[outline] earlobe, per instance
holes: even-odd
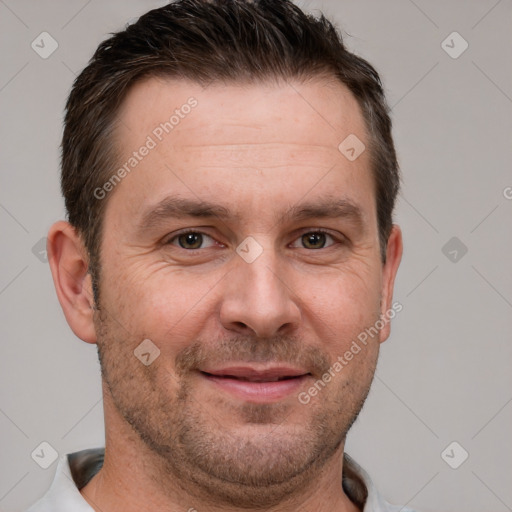
[[[385,325],[380,331],[380,342],[384,342],[389,337],[390,331],[390,324],[391,318],[395,316],[397,311],[393,307],[392,303],[395,278],[400,264],[403,251],[403,246],[401,228],[397,225],[393,225],[388,241],[386,252],[386,261],[383,266],[382,279],[381,304],[381,318],[385,321]]]
[[[47,249],[50,266],[57,295],[67,321],[74,333],[82,340],[89,343],[96,343],[96,336],[93,319],[94,309],[94,301],[92,290],[91,276],[88,272],[88,259],[87,252],[81,239],[74,227],[67,222],[59,221],[51,227],[48,236]]]

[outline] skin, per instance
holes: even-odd
[[[364,122],[356,100],[341,83],[318,79],[305,83],[214,85],[205,88],[190,82],[152,78],[133,86],[121,107],[116,141],[123,163],[173,111],[193,96],[199,104],[107,195],[102,244],[99,305],[93,302],[87,252],[73,227],[62,221],[55,224],[49,232],[49,257],[57,293],[68,322],[76,336],[89,343],[97,343],[102,365],[106,437],[105,466],[80,493],[96,511],[184,510],[356,511],[341,487],[345,435],[362,407],[373,377],[381,343],[389,337],[389,322],[307,405],[298,401],[298,394],[309,389],[365,329],[391,308],[394,279],[403,253],[400,227],[392,226],[384,265],[380,256],[374,187],[367,150],[352,163],[336,148],[351,133],[368,145]],[[246,364],[262,370],[278,362],[300,368],[305,375],[296,389],[282,398],[262,401],[235,396],[200,373],[225,364]],[[226,217],[160,217],[144,227],[143,218],[168,196],[219,203],[233,214]],[[360,223],[350,216],[281,218],[289,208],[306,202],[318,204],[343,198],[359,208]],[[161,350],[158,358],[146,367],[132,352],[146,338]],[[249,264],[235,250],[250,235],[262,247],[262,253]],[[202,243],[192,236],[199,249],[182,248],[176,235],[191,228],[204,234]],[[328,231],[309,245],[307,235],[320,229]]]

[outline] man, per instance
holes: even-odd
[[[392,511],[361,468],[344,453],[345,436],[362,407],[374,375],[380,344],[389,337],[390,320],[399,306],[392,301],[393,286],[402,253],[401,231],[391,218],[400,180],[388,114],[378,74],[369,64],[346,50],[334,27],[324,18],[314,19],[286,0],[182,0],[148,13],[131,26],[102,43],[74,85],[67,104],[62,149],[62,187],[70,222],[57,222],[49,232],[48,252],[57,293],[70,328],[83,341],[97,344],[102,372],[106,438],[106,447],[62,457],[51,490],[30,511],[275,511]]]

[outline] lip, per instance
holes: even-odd
[[[311,375],[304,370],[287,366],[270,366],[263,367],[238,365],[212,369],[205,369],[200,372],[202,377],[219,389],[245,401],[256,403],[269,403],[281,400],[298,390]]]

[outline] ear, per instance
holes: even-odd
[[[96,343],[96,335],[93,322],[94,306],[91,277],[88,271],[88,259],[87,252],[80,237],[72,226],[68,222],[60,221],[52,226],[48,234],[47,251],[54,283],[59,301],[67,321],[75,335],[84,341],[90,343]]]
[[[403,251],[402,234],[399,225],[393,225],[388,240],[386,252],[386,261],[383,266],[382,277],[381,306],[381,318],[385,321],[385,325],[380,331],[379,339],[382,344],[389,336],[390,332],[390,320],[396,313],[402,309],[402,305],[397,305],[394,309],[392,303],[395,278],[401,261]]]

